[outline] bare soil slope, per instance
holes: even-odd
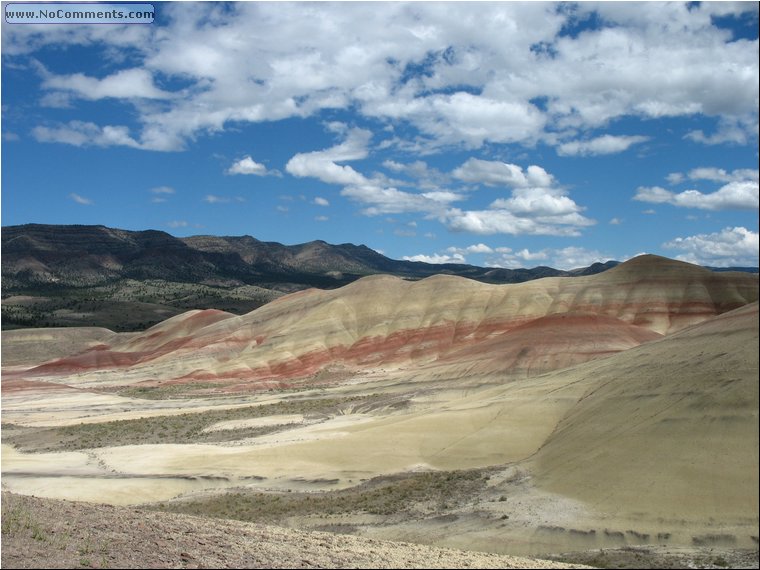
[[[76,354],[3,372],[3,488],[20,493],[121,504],[166,502],[179,510],[193,502],[234,517],[243,503],[304,493],[304,505],[318,492],[329,498],[381,479],[431,473],[454,479],[464,470],[497,470],[478,492],[437,500],[440,485],[403,513],[375,515],[359,508],[332,515],[299,508],[281,523],[299,527],[347,528],[365,536],[464,548],[529,554],[635,545],[756,547],[758,532],[758,276],[711,272],[686,264],[645,255],[597,276],[550,279],[497,287],[443,275],[413,283],[387,277],[371,277],[335,291],[301,291],[240,317],[219,311],[192,311],[134,336],[116,336]]]
[[[239,318],[220,311],[189,312],[132,337],[116,337],[114,341],[78,354],[52,361],[29,371],[26,376],[58,376],[82,373],[95,384],[107,385],[154,381],[189,382],[220,382],[237,391],[290,387],[336,363],[353,369],[426,363],[476,345],[538,319],[560,315],[588,315],[605,319],[606,330],[593,330],[600,320],[550,321],[554,334],[545,338],[546,350],[530,350],[537,337],[525,334],[523,343],[515,344],[520,335],[513,336],[510,350],[521,362],[508,359],[500,364],[510,373],[513,363],[522,371],[544,372],[622,350],[654,337],[651,333],[668,334],[758,299],[758,276],[741,273],[715,273],[693,265],[652,256],[641,256],[602,274],[573,278],[549,278],[513,285],[490,285],[452,276],[436,276],[412,283],[394,277],[372,276],[332,291],[311,290],[284,297]],[[599,348],[577,347],[580,334],[587,337],[592,331]],[[548,361],[542,356],[548,351],[552,356]]]
[[[412,544],[369,539],[319,532],[306,532],[256,524],[217,520],[132,509],[35,498],[3,493],[2,568],[391,568],[584,568],[588,566],[476,552],[469,552]]]
[[[538,482],[547,489],[580,499],[603,510],[626,509],[673,519],[723,519],[757,521],[758,489],[758,306],[757,302],[666,338],[619,354],[612,359],[586,364],[582,374],[595,376],[595,382],[559,423],[533,461]]]

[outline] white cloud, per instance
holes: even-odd
[[[324,222],[329,221],[329,217],[328,216],[320,215],[321,216],[316,216],[314,219],[319,222]]]
[[[236,202],[245,202],[245,198],[239,196],[231,197],[227,197],[210,194],[207,194],[202,200],[207,203],[212,204],[222,204]]]
[[[466,264],[466,259],[460,254],[447,255],[437,254],[430,255],[422,254],[411,256],[405,256],[401,259],[409,261],[423,262],[433,264],[447,264],[451,263],[462,264]]]
[[[719,232],[708,234],[700,234],[683,238],[679,237],[663,244],[664,248],[682,251],[677,257],[677,259],[702,265],[721,267],[738,266],[758,266],[758,233],[742,227],[727,227]]]
[[[386,177],[380,175],[370,178],[349,166],[337,164],[339,162],[363,159],[369,155],[368,145],[372,135],[368,130],[353,128],[351,129],[340,129],[336,131],[345,133],[345,140],[341,143],[325,150],[297,154],[287,162],[286,171],[296,177],[314,177],[326,183],[344,186],[340,194],[366,206],[362,211],[366,215],[394,214],[411,212],[434,213],[442,213],[451,202],[463,199],[461,194],[445,190],[432,190],[420,193],[406,192],[388,184]],[[334,125],[331,130],[336,130]]]
[[[314,177],[324,182],[338,185],[366,184],[368,179],[349,166],[342,166],[336,163],[362,159],[368,155],[368,145],[372,135],[368,130],[355,128],[349,131],[344,142],[325,150],[297,154],[290,159],[286,165],[286,171],[295,177]]]
[[[462,195],[452,192],[430,192],[418,194],[402,191],[396,188],[383,186],[374,181],[368,180],[364,183],[350,185],[341,190],[341,195],[345,196],[366,206],[362,211],[365,215],[371,216],[385,214],[414,213],[414,212],[443,215],[449,203],[463,199]]]
[[[549,248],[536,251],[532,251],[527,248],[514,252],[508,248],[498,256],[489,258],[486,265],[492,267],[501,267],[513,269],[527,267],[534,267],[538,265],[550,266],[556,269],[567,270],[586,267],[598,262],[605,262],[614,258],[613,257],[597,250],[591,250],[581,247],[569,247],[554,249]]]
[[[470,158],[452,172],[452,176],[465,182],[480,184],[484,184],[490,186],[504,186],[523,187],[528,186],[528,181],[521,167],[519,166],[498,161],[488,161],[474,158]]]
[[[96,100],[106,98],[114,98],[129,99],[134,98],[157,99],[165,99],[171,97],[171,94],[159,89],[154,85],[152,75],[148,70],[141,68],[124,69],[102,79],[93,78],[80,73],[69,75],[57,75],[44,71],[42,84],[43,88],[89,100]]]
[[[759,176],[758,170],[748,169],[737,169],[729,173],[724,169],[712,167],[699,167],[689,171],[688,178],[692,180],[707,180],[719,182],[732,182],[751,181],[758,182]],[[671,176],[679,177],[680,173],[669,174],[669,180]]]
[[[581,236],[579,228],[594,224],[594,222],[576,213],[559,216],[552,216],[535,218],[518,216],[505,209],[470,211],[464,211],[454,208],[445,213],[443,220],[447,227],[453,231],[460,231],[486,235],[491,234],[532,235]]]
[[[69,198],[81,205],[93,205],[94,203],[91,199],[87,198],[75,193],[70,193]]]
[[[313,201],[314,204],[317,205],[326,207],[330,205],[329,201],[326,199],[322,197],[315,197]]]
[[[68,109],[73,108],[72,95],[67,92],[56,91],[47,93],[41,97],[40,96],[39,102],[42,107],[45,107],[59,109]]]
[[[626,150],[632,145],[641,143],[649,140],[649,137],[643,136],[625,136],[604,135],[588,140],[581,140],[571,141],[560,144],[557,148],[558,154],[562,156],[589,156],[611,154],[622,152]]]
[[[118,146],[126,146],[140,149],[140,144],[129,135],[129,128],[122,126],[108,126],[100,127],[92,122],[72,121],[65,125],[54,127],[37,126],[33,128],[32,133],[36,140],[43,142],[65,143],[75,146],[97,146],[101,147]]]
[[[225,172],[226,174],[233,175],[250,175],[263,176],[275,174],[276,175],[280,173],[276,171],[268,171],[265,165],[256,162],[248,155],[232,164]]]
[[[510,197],[496,199],[490,205],[488,210],[466,211],[451,208],[443,217],[448,227],[455,231],[466,231],[482,234],[506,233],[516,235],[525,234],[560,235],[575,236],[580,235],[579,228],[592,225],[596,222],[580,214],[584,209],[566,195],[566,191],[558,186],[554,177],[540,166],[532,165],[524,170],[519,165],[471,158],[452,172],[452,176],[466,182],[491,186],[506,186],[512,188]]]
[[[174,220],[166,223],[167,226],[171,228],[177,228],[188,227],[189,225],[188,221],[182,220]]]
[[[68,104],[68,97],[93,100],[113,97],[126,103],[136,115],[141,132],[113,143],[149,150],[178,150],[200,135],[221,131],[235,124],[314,116],[326,109],[352,109],[361,115],[412,127],[401,143],[430,149],[450,145],[478,148],[486,143],[516,143],[530,146],[575,131],[580,142],[566,142],[565,152],[579,154],[618,151],[633,140],[595,133],[616,119],[633,116],[648,118],[692,116],[712,118],[716,132],[694,131],[686,135],[696,142],[749,144],[757,138],[758,66],[756,41],[732,38],[731,33],[712,24],[711,15],[728,8],[705,2],[698,5],[651,3],[581,3],[569,9],[551,3],[503,2],[478,5],[427,2],[423,3],[307,3],[167,4],[165,26],[6,26],[3,31],[3,53],[12,59],[46,47],[96,46],[105,54],[129,51],[129,57],[108,62],[113,66],[130,65],[101,78],[79,74],[61,75],[43,70],[43,89],[60,104]],[[570,22],[587,16],[597,11],[599,26],[571,35],[559,33]],[[174,86],[164,78],[180,79]]]
[[[438,189],[449,181],[449,177],[437,169],[429,166],[426,162],[419,160],[406,164],[391,160],[387,160],[382,163],[384,167],[394,172],[408,176],[414,180],[414,186],[423,189]],[[392,181],[397,184],[401,184],[403,182],[397,181]]]
[[[164,203],[168,201],[166,197],[167,196],[175,194],[175,190],[171,187],[167,186],[159,186],[159,187],[150,188],[150,192],[155,195],[151,200],[151,202],[156,203]]]
[[[752,136],[757,137],[757,116],[746,115],[742,117],[722,117],[718,123],[716,131],[712,134],[706,134],[701,130],[697,130],[691,131],[685,135],[686,139],[703,144],[710,145],[726,144],[745,145]]]
[[[726,184],[717,191],[712,193],[706,194],[696,190],[687,190],[679,193],[675,193],[659,187],[638,187],[634,200],[653,203],[667,203],[679,207],[695,208],[707,210],[716,210],[737,209],[744,210],[759,209],[758,181],[744,181],[733,181]]]
[[[412,120],[421,132],[444,144],[463,144],[468,148],[480,148],[485,142],[504,143],[520,142],[531,143],[539,139],[547,119],[531,102],[516,100],[502,100],[480,95],[476,96],[466,92],[460,92],[450,95],[436,95],[422,98],[409,105],[400,113],[390,112],[387,118]],[[378,114],[383,115],[382,109]]]
[[[468,254],[487,254],[494,253],[493,249],[485,244],[480,243],[478,244],[474,244],[463,248],[459,247],[452,246],[447,248],[446,251],[448,254],[455,255],[464,256]]]
[[[622,224],[622,219],[615,217],[613,217],[609,222],[610,225],[618,225]]]
[[[169,186],[160,186],[149,189],[152,194],[166,195],[171,195],[176,193],[175,189]]]
[[[466,247],[467,251],[471,253],[491,253],[494,251],[490,247],[483,243],[479,243]]]

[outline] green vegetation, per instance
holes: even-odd
[[[188,398],[198,397],[197,390],[218,389],[222,386],[218,383],[196,382],[194,383],[187,383],[166,385],[134,387],[118,391],[118,396],[154,400],[158,400]]]
[[[4,330],[29,327],[98,326],[119,332],[143,330],[172,316],[194,309],[210,307],[236,314],[245,314],[282,295],[281,292],[252,285],[232,286],[213,286],[194,283],[171,282],[157,279],[141,281],[130,279],[120,279],[104,284],[57,285],[49,283],[19,286],[3,283],[2,326]]]
[[[71,451],[92,448],[126,445],[181,443],[204,443],[230,441],[254,437],[281,430],[291,429],[294,425],[280,425],[219,431],[204,433],[205,428],[222,421],[239,420],[278,415],[300,414],[312,418],[327,417],[338,413],[345,407],[368,403],[373,398],[349,397],[311,400],[295,400],[260,406],[249,406],[238,408],[140,418],[132,420],[124,420],[47,428],[32,428],[6,424],[2,425],[2,442],[11,444],[26,452]]]
[[[35,540],[44,542],[48,540],[48,536],[38,521],[31,515],[30,511],[19,504],[9,496],[4,495],[2,507],[2,518],[1,531],[3,536],[14,536],[24,533],[28,533]]]
[[[281,522],[292,516],[355,514],[391,515],[441,511],[455,507],[484,490],[488,477],[487,470],[475,469],[471,470],[416,473],[377,478],[351,489],[317,493],[275,493],[229,492],[208,498],[161,503],[152,508],[157,510],[255,522]]]

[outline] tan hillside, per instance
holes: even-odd
[[[311,290],[289,295],[241,317],[218,311],[191,311],[138,334],[77,341],[79,353],[41,363],[28,352],[29,371],[17,364],[3,373],[3,488],[19,493],[124,505],[150,503],[171,510],[258,520],[262,512],[281,525],[310,529],[336,529],[367,537],[514,554],[534,554],[652,544],[756,549],[758,530],[758,276],[711,272],[682,263],[646,255],[597,276],[547,279],[500,287],[442,275],[413,283],[390,277],[370,277],[334,291]],[[290,510],[265,510],[277,496]]]
[[[754,303],[658,341],[624,352],[608,360],[587,364],[572,373],[578,379],[592,376],[595,381],[563,418],[532,461],[538,482],[547,489],[582,500],[602,510],[623,510],[668,518],[757,520],[758,490],[758,303]]]
[[[670,333],[757,299],[757,276],[738,273],[714,273],[693,265],[644,255],[599,275],[573,278],[548,278],[515,285],[487,285],[459,277],[435,276],[415,283],[388,276],[371,276],[334,291],[311,290],[289,295],[239,318],[219,311],[188,312],[132,337],[96,347],[81,354],[53,361],[30,372],[31,376],[94,372],[92,380],[99,383],[143,381],[147,377],[165,381],[219,381],[236,384],[238,390],[284,387],[334,364],[352,367],[396,366],[431,362],[452,352],[474,346],[537,319],[553,315],[578,314],[605,317],[607,325],[627,330],[625,342],[603,346],[609,335],[599,329],[599,355],[630,347],[652,336],[642,331],[633,334],[631,326],[661,334]],[[584,349],[570,357],[523,367],[541,372],[595,356]],[[573,320],[566,328],[575,332],[589,329]],[[601,321],[592,319],[587,322],[596,328]],[[562,320],[553,320],[551,327],[562,326]],[[131,368],[129,376],[122,373],[125,367]],[[108,371],[118,374],[112,380]]]

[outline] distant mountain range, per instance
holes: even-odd
[[[179,238],[162,231],[129,231],[102,226],[29,224],[2,228],[2,325],[4,329],[34,326],[102,326],[116,330],[139,330],[188,309],[214,308],[241,314],[254,309],[286,293],[313,287],[325,289],[340,287],[367,275],[384,274],[415,280],[438,274],[456,275],[488,283],[517,283],[550,276],[579,276],[600,273],[617,265],[616,260],[567,271],[546,267],[527,269],[486,268],[463,264],[434,264],[390,259],[363,245],[346,244],[334,245],[321,241],[289,246],[274,242],[262,242],[250,236],[231,237],[199,236]]]

